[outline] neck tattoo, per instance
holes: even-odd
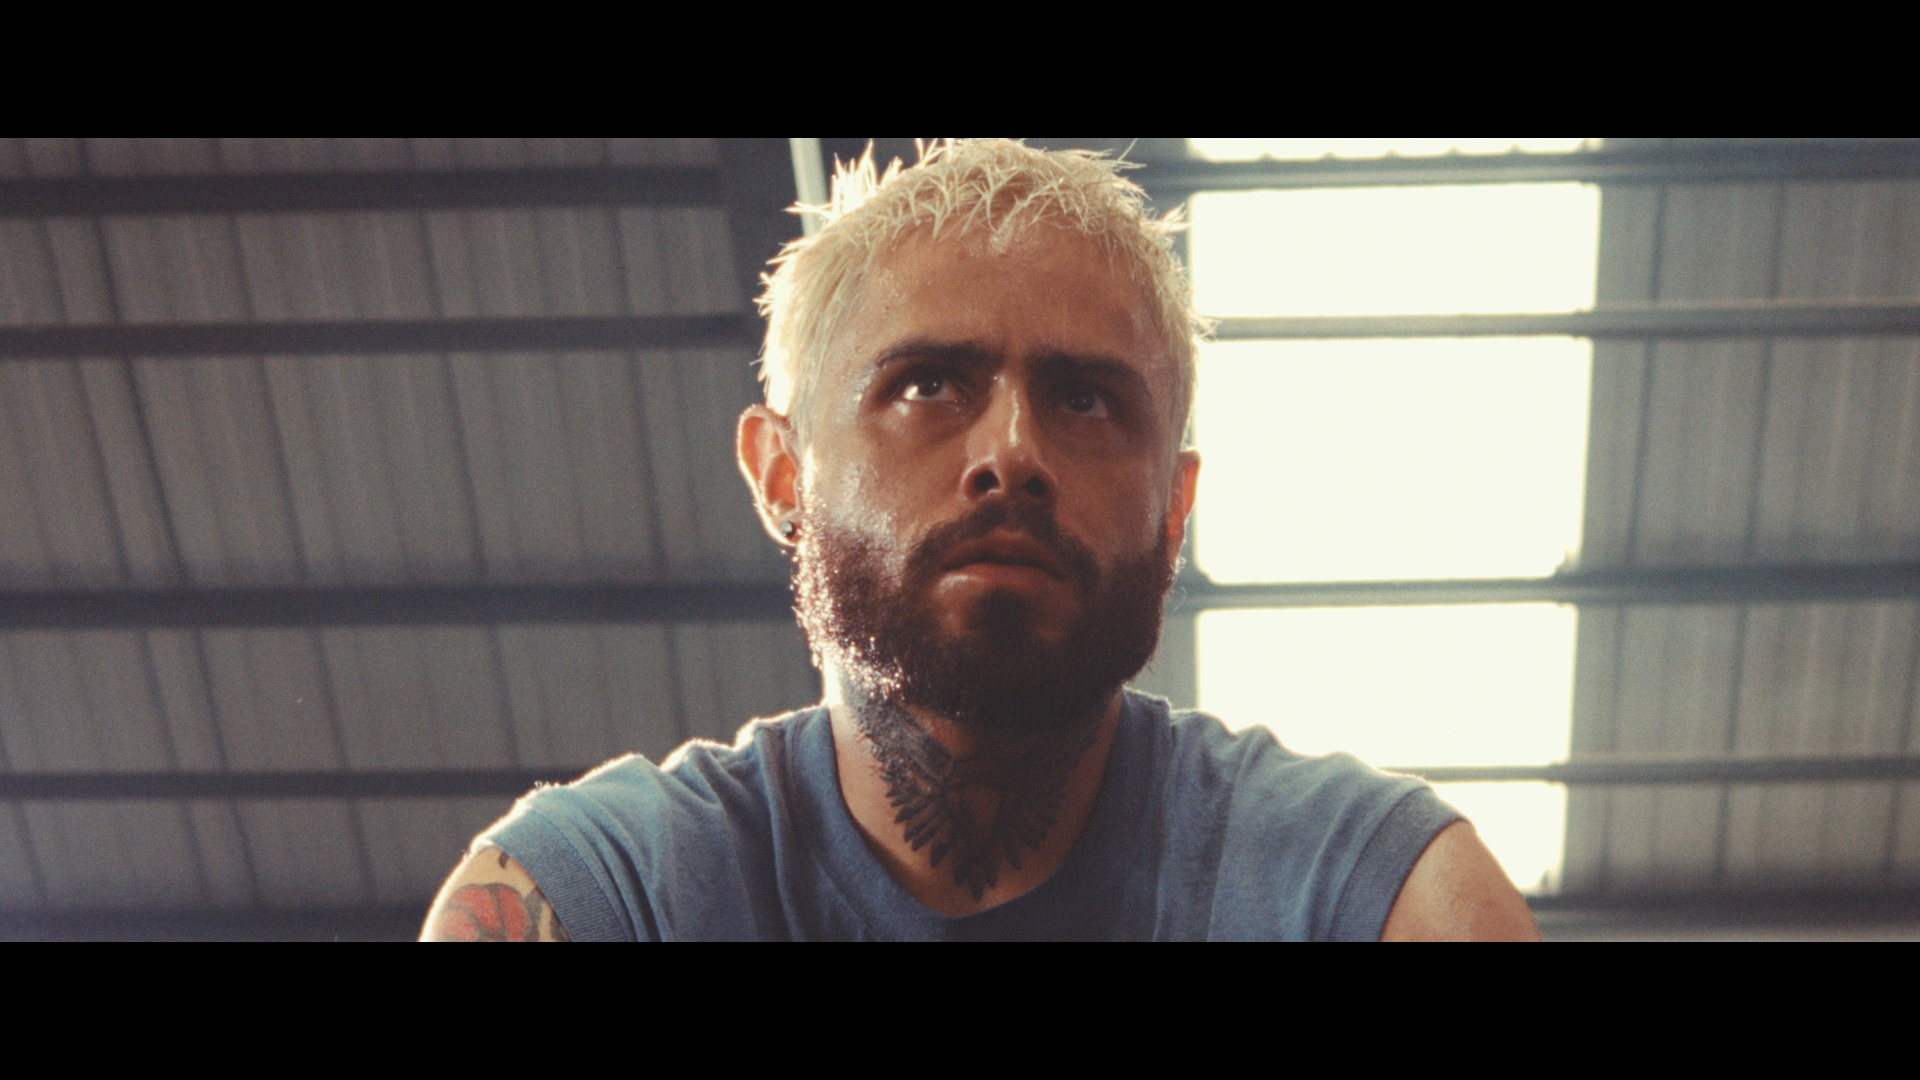
[[[861,731],[877,761],[895,817],[913,851],[928,850],[929,863],[936,868],[949,863],[954,883],[978,901],[996,884],[1003,865],[1020,870],[1024,853],[1039,849],[1058,818],[1071,772],[1098,736],[1097,720],[1042,732],[1018,751],[991,747],[956,757],[905,710],[870,700],[855,710]]]

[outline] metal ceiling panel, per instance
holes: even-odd
[[[1574,756],[1716,756],[1725,744],[1733,681],[1737,610],[1721,608],[1583,609],[1580,618],[1576,666],[1572,752]],[[1677,888],[1713,881],[1717,861],[1719,788],[1676,787],[1628,789],[1574,788],[1570,793],[1564,887],[1582,893],[1617,886]]]
[[[408,581],[457,582],[478,580],[483,574],[460,433],[447,389],[447,366],[436,357],[407,357],[267,361],[264,370],[268,397],[283,450],[287,484],[308,584],[333,584]]]
[[[1597,345],[1582,567],[1850,562],[1910,556],[1920,544],[1920,353],[1911,339]],[[1861,603],[1665,609],[1582,609],[1576,665],[1574,753],[1768,756],[1902,752],[1911,748],[1920,604]],[[1600,303],[1671,300],[1911,298],[1919,293],[1920,186],[1909,183],[1818,184],[1610,189],[1603,194]],[[1753,885],[1878,884],[1915,873],[1920,837],[1899,783],[1576,789],[1570,797],[1565,887],[1577,891]]]
[[[364,827],[372,880],[371,901],[380,905],[416,906],[423,922],[426,902],[464,856],[472,838],[511,808],[512,799],[367,799],[356,804]]]
[[[756,521],[732,462],[733,421],[759,395],[747,349],[674,351],[22,362],[0,368],[0,580],[10,587],[618,581],[785,581],[787,564]],[[818,700],[819,688],[797,628],[784,624],[11,633],[0,638],[0,769],[370,769],[590,765],[628,751],[659,759],[690,736],[730,741],[740,723]],[[0,221],[0,322],[12,325],[346,320],[531,315],[696,315],[747,310],[724,211],[708,207],[148,216]],[[0,906],[348,906],[422,903],[474,833],[506,808],[505,800],[409,800],[10,804],[0,808]],[[712,140],[13,140],[0,142],[0,176],[127,175],[719,163]]]
[[[205,635],[199,631],[166,630],[145,632],[144,637],[150,657],[157,700],[170,735],[170,744],[180,769],[193,771],[226,769],[232,766],[211,689],[210,669],[205,657]],[[206,887],[206,903],[227,908],[255,902],[258,896],[257,874],[236,804],[223,801],[193,801],[186,805],[198,844],[200,875]]]
[[[118,587],[127,582],[126,555],[121,548],[102,460],[89,414],[89,404],[78,366],[68,361],[11,365],[0,373],[0,579],[30,587]]]
[[[208,631],[201,636],[214,713],[230,767],[243,770],[343,768],[347,765],[341,716],[320,643],[321,631]],[[242,802],[238,811],[255,874],[259,901],[273,906],[350,905],[366,901],[371,877],[363,823],[356,803]]]
[[[741,725],[751,718],[771,716],[818,702],[822,696],[818,674],[810,665],[803,637],[796,625],[753,623],[706,623],[681,625],[673,629],[689,736],[732,744]]]
[[[0,906],[13,911],[43,909],[50,906],[50,897],[29,839],[30,831],[24,805],[19,803],[0,804]]]
[[[1745,657],[1731,747],[1741,756],[1850,755],[1904,751],[1912,719],[1919,606],[1908,603],[1755,607],[1748,612]],[[1728,795],[1725,875],[1730,881],[1815,880],[1858,885],[1880,884],[1893,869],[1895,799],[1900,785],[1882,783],[1735,788]]]
[[[634,751],[658,762],[689,736],[731,742],[741,723],[817,701],[820,689],[796,627],[781,623],[663,626],[436,628],[4,635],[0,640],[0,764],[14,771],[382,769],[555,765],[581,768]],[[473,835],[508,808],[503,799],[411,799],[344,802],[251,800],[178,803],[29,803],[0,814],[0,900],[15,906],[294,906],[422,903]]]
[[[319,636],[339,724],[345,765],[362,770],[501,766],[516,764],[500,681],[493,632],[486,628],[324,630]],[[449,801],[368,800],[356,804],[371,877],[371,901],[404,904],[430,894],[473,836],[508,807],[505,799]]]
[[[157,699],[153,660],[140,633],[38,633],[10,635],[0,641],[0,742],[8,769],[21,771],[139,770],[177,768],[180,758]],[[17,810],[18,855],[31,861],[0,870],[0,879],[17,888],[24,881],[35,881],[47,904],[149,904],[185,906],[206,902],[208,891],[194,833],[183,806],[163,803],[29,804]]]

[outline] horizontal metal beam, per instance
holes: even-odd
[[[595,206],[719,206],[722,202],[721,180],[715,168],[688,166],[595,166],[581,167],[230,175],[81,177],[0,180],[0,217],[431,210]]]
[[[1736,940],[1748,937],[1769,940],[1806,939],[1912,939],[1920,919],[1920,890],[1889,880],[1877,887],[1841,875],[1803,872],[1740,878],[1704,889],[1651,891],[1631,881],[1606,890],[1570,892],[1526,897],[1547,940]]]
[[[428,585],[285,587],[104,591],[0,591],[0,630],[74,630],[217,627],[299,627],[553,623],[628,624],[719,621],[787,621],[793,618],[791,594],[785,582],[692,584]],[[1585,605],[1827,602],[1920,598],[1920,561],[1875,564],[1613,570],[1570,573],[1546,578],[1274,584],[1217,584],[1198,577],[1181,578],[1169,603],[1176,610],[1439,605],[1542,602]]]
[[[1134,175],[1159,201],[1178,200],[1203,191],[1562,182],[1629,184],[1739,183],[1894,179],[1920,176],[1920,139],[1780,141],[1639,147],[1558,153],[1522,153],[1350,159],[1156,162]]]
[[[409,941],[418,938],[431,897],[422,895],[415,904],[360,908],[227,908],[173,909],[159,908],[109,909],[64,908],[0,911],[0,941]]]
[[[555,768],[462,769],[353,771],[135,772],[0,774],[0,799],[67,801],[73,800],[288,799],[509,797],[517,797],[539,784],[564,782],[581,776],[590,766]]]
[[[1473,604],[1546,602],[1575,605],[1764,603],[1920,599],[1920,561],[1878,563],[1700,568],[1644,568],[1571,572],[1538,579],[1474,579],[1276,584],[1221,584],[1183,578],[1173,601],[1183,610]]]
[[[1794,301],[1747,302],[1621,306],[1596,310],[1556,313],[1334,316],[1219,319],[1214,337],[1219,340],[1294,340],[1572,336],[1599,339],[1667,340],[1774,337],[1853,337],[1920,335],[1920,303],[1895,301],[1795,302]]]
[[[634,624],[709,621],[790,621],[793,617],[790,588],[784,583],[521,585],[352,586],[0,593],[0,630],[228,627],[297,627],[549,623]]]
[[[0,180],[0,217],[431,210],[634,205],[656,206],[723,205],[722,179],[712,167],[659,165],[230,175],[33,178]],[[1233,162],[1157,161],[1136,175],[1159,199],[1182,198],[1195,192],[1289,188],[1578,181],[1607,184],[1889,179],[1920,175],[1920,144],[1913,140],[1836,140],[1623,148],[1555,154],[1448,155],[1432,157]]]
[[[619,351],[685,348],[757,348],[764,330],[760,318],[746,313],[672,316],[590,316],[302,322],[95,325],[0,327],[0,360],[83,359],[107,357],[168,358],[359,355],[371,354],[597,350]]]
[[[566,767],[486,769],[52,773],[0,774],[0,800],[57,801],[91,800],[439,798],[519,796],[539,784],[565,782],[586,773],[588,765]],[[1577,786],[1667,785],[1671,784],[1853,782],[1920,779],[1920,755],[1861,757],[1673,760],[1651,759],[1585,761],[1526,766],[1462,766],[1391,768],[1436,782],[1542,781]]]
[[[1757,783],[1871,781],[1920,779],[1920,754],[1810,758],[1702,759],[1624,759],[1575,761],[1523,766],[1458,766],[1394,768],[1388,771],[1409,773],[1437,783],[1464,782],[1542,781],[1577,786],[1656,785],[1719,783]]]
[[[356,355],[365,354],[758,347],[764,330],[759,318],[744,313],[688,316],[584,316],[301,322],[33,326],[0,327],[0,359],[171,358]],[[1684,339],[1758,337],[1841,337],[1920,335],[1920,304],[1899,302],[1798,303],[1778,302],[1650,306],[1552,314],[1433,315],[1236,318],[1220,320],[1215,336],[1221,340],[1267,340],[1529,336],[1571,336],[1604,339]]]

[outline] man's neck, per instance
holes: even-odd
[[[889,875],[928,908],[947,916],[971,914],[1010,900],[1040,884],[1063,862],[1086,827],[1101,786],[1119,716],[1121,696],[1117,691],[1103,710],[1079,723],[1013,739],[989,739],[943,718],[861,697],[828,671],[829,703],[841,792],[852,817]]]

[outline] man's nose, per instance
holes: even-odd
[[[1007,498],[1030,498],[1051,501],[1057,489],[1056,480],[1047,462],[1038,421],[1031,397],[1022,386],[999,379],[995,384],[987,407],[980,415],[967,437],[968,463],[962,477],[963,495],[970,502],[996,495]]]

